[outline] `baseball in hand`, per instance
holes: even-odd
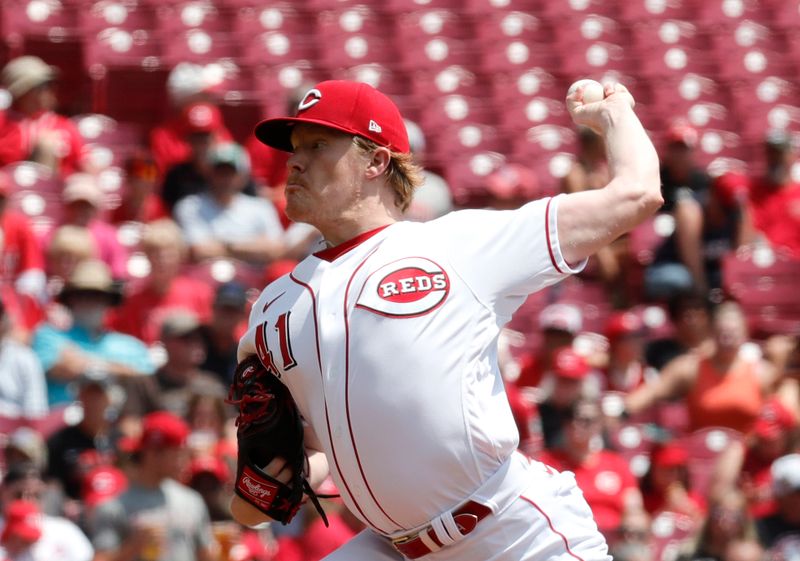
[[[575,82],[571,85],[568,91],[568,96],[570,95],[580,87],[583,87],[583,104],[593,103],[604,99],[604,88],[599,82],[589,79],[583,79]]]

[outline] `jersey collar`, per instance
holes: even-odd
[[[388,224],[365,232],[353,238],[338,245],[324,249],[313,254],[316,258],[331,262],[369,239],[383,230],[391,224]]]

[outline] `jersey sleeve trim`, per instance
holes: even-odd
[[[557,219],[558,211],[558,204],[559,200],[562,195],[558,195],[548,200],[545,211],[545,217],[546,239],[550,258],[553,266],[557,272],[563,275],[567,275],[580,273],[586,265],[588,258],[583,260],[574,266],[571,266],[564,258],[562,254],[558,237]]]

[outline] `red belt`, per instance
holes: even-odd
[[[416,559],[433,552],[423,541],[419,536],[423,533],[427,534],[431,541],[439,547],[444,547],[437,537],[434,529],[429,526],[419,532],[411,535],[393,539],[392,544],[396,550],[409,559]],[[489,507],[473,501],[469,501],[451,513],[455,522],[462,534],[466,535],[473,531],[477,523],[493,512]]]

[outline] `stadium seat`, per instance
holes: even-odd
[[[428,105],[422,108],[419,124],[426,130],[431,131],[441,130],[451,125],[470,122],[488,124],[495,122],[494,108],[485,100],[478,98],[473,98],[457,95],[449,95],[433,99],[428,101]]]
[[[642,49],[646,50],[663,45],[680,46],[700,50],[711,48],[711,36],[701,31],[693,21],[670,19],[655,19],[633,23],[631,27],[631,35],[633,46],[637,49]]]
[[[263,269],[240,261],[224,258],[219,258],[185,266],[184,274],[188,276],[215,286],[228,282],[235,281],[250,289],[262,289],[264,274]]]
[[[468,97],[477,97],[488,98],[492,96],[490,83],[491,77],[483,74],[474,72],[462,66],[454,65],[440,69],[432,70],[420,70],[409,74],[410,85],[410,94],[420,98],[430,99],[436,97],[453,94]]]
[[[311,33],[314,28],[314,18],[307,12],[288,2],[281,2],[264,5],[252,5],[244,6],[237,10],[233,19],[233,32],[240,37],[247,37],[270,31],[280,31],[290,35],[302,33]]]
[[[386,37],[390,32],[390,25],[381,15],[365,5],[323,11],[317,15],[315,31],[320,40],[327,43],[329,38],[345,35],[365,35],[377,37]]]
[[[328,70],[332,70],[367,64],[387,64],[393,62],[396,57],[392,44],[383,37],[379,36],[356,34],[346,34],[342,33],[328,37],[325,42],[325,47],[320,52],[316,61],[319,66]]]
[[[280,31],[268,31],[249,38],[243,46],[243,60],[248,64],[255,67],[273,66],[289,64],[304,60],[315,61],[317,55],[314,41],[302,34],[290,35]]]
[[[742,433],[723,427],[711,427],[695,431],[681,438],[679,442],[688,451],[689,459],[689,472],[691,489],[701,495],[706,496],[711,480],[712,474],[718,455],[734,442],[741,441],[743,437]]]
[[[98,114],[81,114],[71,118],[85,142],[97,143],[111,147],[123,147],[140,144],[145,140],[145,136],[141,128],[135,123],[121,123],[106,115]]]
[[[797,297],[796,283],[800,275],[800,260],[793,258],[786,253],[765,247],[745,247],[722,258],[722,270],[723,290],[743,307],[751,328],[757,334],[788,333],[800,333],[800,301]]]
[[[507,102],[505,110],[501,112],[499,125],[511,135],[520,136],[532,127],[549,124],[567,127],[571,127],[571,119],[567,111],[563,98],[552,99],[544,97],[532,97],[530,98],[520,98]],[[554,147],[558,148],[560,144]]]
[[[478,57],[479,69],[487,74],[492,73],[517,72],[534,67],[539,67],[562,70],[559,54],[554,46],[549,43],[530,43],[514,37],[502,37],[488,45],[482,50]]]
[[[240,53],[240,43],[233,35],[226,33],[217,33],[209,32],[204,29],[197,28],[171,34],[164,39],[163,62],[170,67],[182,62],[201,64],[228,59],[237,59]]]
[[[457,157],[445,162],[444,176],[451,188],[455,204],[459,206],[473,205],[478,206],[484,206],[488,203],[489,197],[486,186],[488,176],[502,166],[506,161],[506,157],[502,154],[494,152],[480,152],[480,153]]]
[[[510,103],[523,99],[539,96],[552,99],[563,99],[570,84],[555,76],[552,71],[539,66],[526,66],[522,68],[508,69],[503,72],[496,72],[492,74],[491,83],[492,95],[496,103],[500,106],[505,106]]]
[[[478,55],[476,47],[471,41],[442,36],[436,36],[410,43],[405,43],[400,37],[396,38],[394,52],[399,54],[399,67],[406,71],[427,70],[438,70],[454,65],[464,66],[469,68],[473,66]]]
[[[444,161],[455,153],[464,154],[487,151],[504,153],[508,152],[508,141],[505,135],[500,134],[496,127],[478,123],[466,122],[448,126],[432,135],[427,147],[427,158],[436,161]]]
[[[0,28],[4,42],[15,48],[20,48],[26,38],[41,38],[54,43],[61,43],[80,39],[79,30],[79,7],[56,0],[5,0],[0,6],[3,10],[0,14]]]
[[[121,2],[114,0],[100,0],[93,3],[87,9],[79,10],[79,23],[81,31],[84,35],[92,35],[98,33],[104,29],[114,27],[130,30],[141,29],[154,29],[156,25],[156,10],[149,6],[135,2]]]
[[[157,11],[157,29],[167,35],[178,34],[195,29],[200,29],[210,33],[230,33],[233,23],[231,11],[220,8],[212,2],[205,0],[189,0],[172,3],[165,3],[158,6]]]
[[[529,43],[549,43],[555,40],[555,34],[552,26],[532,13],[528,13],[520,11],[501,11],[492,13],[480,18],[480,24],[475,26],[476,37],[479,43],[488,48],[492,46],[495,41],[503,39],[510,39],[522,41]]]
[[[685,549],[697,530],[695,523],[690,516],[667,511],[658,514],[651,522],[650,558],[654,561],[675,561]]]
[[[695,11],[689,0],[628,0],[619,2],[617,15],[621,20],[629,22],[640,22],[664,20],[670,19],[685,20],[692,20]]]

